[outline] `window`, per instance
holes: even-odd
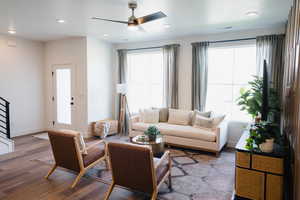
[[[220,47],[213,47],[209,49],[208,56],[208,84],[207,93],[206,110],[212,110],[219,113],[223,113],[227,115],[227,119],[234,120],[245,121],[249,121],[250,119],[246,112],[240,111],[240,108],[237,104],[237,99],[240,93],[240,89],[248,86],[248,82],[252,80],[254,75],[256,74],[256,45],[244,45],[242,46]]]
[[[163,62],[163,53],[161,49],[157,50],[138,52],[132,52],[128,53],[127,57],[128,71],[128,91],[127,95],[129,107],[131,113],[138,113],[139,109],[153,107],[162,107],[164,102],[163,98],[164,94],[164,86],[163,88],[164,83]]]

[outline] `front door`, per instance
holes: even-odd
[[[52,97],[53,101],[54,115],[53,124],[54,128],[59,129],[74,129],[75,103],[75,94],[74,96],[75,88],[74,86],[75,82],[75,71],[74,66],[66,64],[67,65],[55,65],[52,67],[53,87],[53,95]]]

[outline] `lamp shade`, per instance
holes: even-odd
[[[116,89],[118,94],[126,94],[127,92],[127,84],[117,84]]]

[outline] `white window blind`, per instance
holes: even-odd
[[[250,119],[249,115],[246,112],[240,111],[240,107],[238,106],[236,101],[240,94],[240,89],[248,86],[249,81],[253,80],[253,75],[256,75],[256,48],[255,44],[251,45],[232,46],[226,47],[213,47],[209,49],[208,56],[208,84],[207,93],[206,110],[210,110],[214,111],[218,113],[223,113],[227,115],[226,119],[232,120],[245,121],[249,121]]]
[[[128,53],[127,57],[128,71],[128,91],[127,95],[129,107],[131,113],[137,113],[140,109],[154,107],[163,107],[163,99],[164,91],[163,87],[164,83],[163,64],[163,54],[162,49],[156,49],[156,50],[132,52]]]

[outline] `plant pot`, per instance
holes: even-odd
[[[156,139],[156,135],[148,135],[149,141],[155,141]]]
[[[255,123],[259,123],[261,121],[261,117],[260,116],[256,116],[258,117],[255,117]]]
[[[270,139],[266,139],[266,142],[263,143],[259,145],[259,147],[262,152],[269,153],[273,152],[274,142],[274,138]]]

